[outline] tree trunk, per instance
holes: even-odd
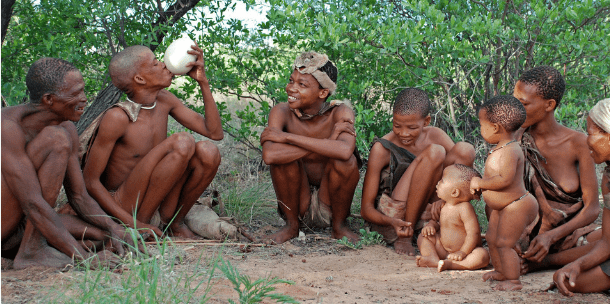
[[[13,6],[16,0],[2,0],[1,5],[1,42],[3,43],[7,30],[13,11]]]
[[[123,93],[111,83],[99,93],[92,104],[89,106],[76,124],[79,136],[99,114],[106,110],[119,101],[120,98]]]
[[[94,119],[104,111],[119,101],[120,97],[122,96],[122,92],[111,83],[99,93],[95,100],[87,109],[77,124],[77,128],[79,135],[85,130]],[[157,21],[152,24],[152,27],[157,29],[152,34],[158,44],[149,46],[153,52],[161,43],[166,34],[160,29],[160,25],[173,25],[183,16],[200,2],[200,0],[176,0],[176,2],[164,11],[160,11]],[[4,0],[2,4],[4,9]]]

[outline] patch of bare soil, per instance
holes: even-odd
[[[377,245],[358,250],[348,249],[330,238],[326,231],[300,237],[282,245],[267,247],[214,246],[199,244],[179,244],[186,253],[185,261],[174,270],[187,272],[202,258],[210,261],[220,252],[241,274],[250,276],[253,280],[266,277],[276,277],[293,281],[294,285],[282,284],[276,285],[278,292],[292,296],[302,303],[515,303],[609,303],[610,297],[603,294],[584,294],[569,298],[555,292],[544,291],[552,280],[553,271],[543,271],[522,276],[523,290],[512,292],[497,292],[492,290],[493,283],[481,281],[482,274],[488,270],[474,271],[448,271],[439,273],[433,268],[420,268],[416,266],[414,257],[399,256],[389,247]],[[75,270],[64,273],[52,269],[36,268],[18,271],[2,268],[2,303],[15,303],[45,302],[45,295],[53,290],[61,289],[68,281]],[[211,291],[211,303],[226,303],[228,299],[237,300],[237,295],[229,281],[218,276]]]

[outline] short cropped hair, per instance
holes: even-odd
[[[142,56],[141,56],[144,51],[149,50],[149,48],[139,45],[131,46],[114,55],[109,64],[109,73],[113,84],[120,90],[126,92],[129,96],[133,79],[133,78],[137,73]]]
[[[563,96],[565,89],[565,80],[558,70],[549,66],[539,66],[523,73],[519,79],[523,83],[537,86],[537,94],[544,99],[554,99],[557,105],[559,104]]]
[[[68,73],[72,71],[79,71],[75,66],[66,60],[55,58],[46,57],[38,60],[31,65],[26,76],[26,86],[29,92],[30,102],[35,103],[40,103],[42,96],[48,93],[56,93],[61,88],[64,83],[65,78]]]
[[[490,99],[480,106],[479,111],[484,109],[486,113],[485,114],[488,120],[492,123],[496,123],[500,125],[508,132],[513,132],[519,129],[526,120],[526,110],[519,100],[512,96],[508,95],[499,95],[501,96],[496,96]]]
[[[455,164],[453,165],[459,172],[459,177],[458,175],[459,182],[466,182],[471,183],[469,182],[473,179],[471,178],[477,177],[481,178],[481,174],[478,171],[472,167],[461,164]]]
[[[396,98],[393,108],[393,113],[396,114],[403,115],[420,114],[422,118],[429,115],[431,107],[430,101],[427,95],[427,93],[420,89],[414,88],[408,88],[401,91]]]

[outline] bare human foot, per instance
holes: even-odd
[[[182,223],[183,224],[173,224],[169,226],[170,235],[174,237],[177,237],[189,239],[201,239],[201,237],[196,234],[187,227],[186,224]]]
[[[19,250],[14,260],[13,267],[15,269],[23,269],[28,267],[37,266],[43,266],[55,268],[63,268],[73,262],[71,258],[57,250],[49,246],[43,246],[45,247],[40,247],[36,250],[25,253],[26,250]]]
[[[286,225],[276,232],[270,235],[263,237],[263,242],[268,245],[272,245],[281,244],[289,240],[298,236],[299,233],[298,226],[296,230],[290,226]]]
[[[507,279],[504,276],[504,275],[497,271],[493,270],[494,271],[485,272],[487,273],[483,274],[483,281],[494,280],[499,281],[503,281]]]
[[[520,281],[521,280],[505,280],[503,281],[498,283],[493,289],[497,291],[512,291],[521,290],[523,286],[522,285]]]
[[[416,256],[416,263],[418,267],[437,267],[437,265],[439,262],[439,260],[431,256]]]
[[[333,228],[332,235],[331,233],[332,238],[337,239],[343,239],[341,238],[346,237],[350,240],[349,241],[355,244],[356,243],[360,240],[360,237],[355,233],[345,226],[341,226],[340,228]]]
[[[445,260],[439,260],[437,266],[437,271],[440,272],[441,272],[448,269],[448,266]]]
[[[412,245],[411,242],[411,238],[398,238],[394,243],[394,248],[397,254],[406,254],[410,256],[414,256],[415,254],[415,249]],[[435,265],[429,267],[433,267],[436,266],[436,262]]]

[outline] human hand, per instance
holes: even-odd
[[[351,135],[356,136],[354,125],[354,123],[352,119],[343,117],[345,118],[341,118],[341,120],[334,124],[333,130],[329,139],[333,140],[337,140],[340,134],[345,132]]]
[[[203,50],[201,49],[196,44],[191,46],[192,50],[188,50],[187,53],[197,56],[196,61],[190,62],[185,65],[188,67],[194,67],[186,74],[198,82],[207,82],[207,79],[205,71],[205,62],[203,58]]]
[[[164,234],[163,233],[159,228],[152,225],[143,223],[144,222],[136,221],[138,233],[139,232],[144,240],[148,239],[148,238],[153,236],[153,232],[156,236],[160,237]]]
[[[547,255],[552,244],[552,235],[548,232],[537,235],[531,242],[528,248],[524,254],[523,253],[523,258],[537,263],[542,261]]]
[[[99,269],[106,268],[113,269],[120,265],[121,261],[120,257],[108,250],[104,250],[96,253],[90,252],[86,252],[84,255],[75,257],[76,259],[89,262],[89,268],[94,270]]]
[[[456,251],[456,252],[448,254],[447,259],[453,260],[456,261],[462,261],[467,255],[467,254],[461,251]]]
[[[111,249],[115,249],[115,251],[119,256],[123,256],[125,253],[125,247],[127,247],[127,250],[136,253],[140,252],[144,252],[143,245],[136,240],[123,226],[117,225],[115,227],[111,228],[109,232],[109,237],[110,241]]]
[[[573,294],[567,287],[566,283],[568,283],[571,288],[575,287],[577,278],[581,272],[580,266],[576,263],[573,262],[556,271],[553,276],[553,283],[549,289],[554,286],[558,288],[561,293],[566,296],[573,296]]]
[[[413,233],[412,223],[399,219],[395,218],[392,222],[392,225],[394,228],[398,237],[412,237]]]
[[[422,228],[421,235],[422,236],[426,237],[433,236],[435,235],[436,231],[435,227],[429,224],[428,224]]]
[[[480,183],[482,179],[480,177],[476,177],[476,176],[472,178],[470,184],[470,190],[471,194],[476,195],[476,193],[480,191],[481,190]]]
[[[262,145],[267,141],[269,141],[277,143],[286,143],[287,141],[286,133],[276,128],[270,127],[266,127],[262,133],[261,132],[260,141],[261,145]]]

